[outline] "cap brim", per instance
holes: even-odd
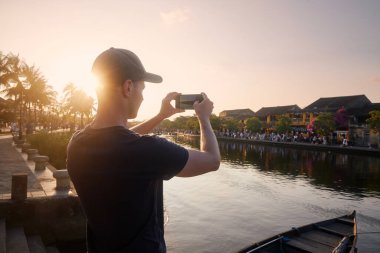
[[[163,80],[161,76],[157,75],[152,73],[146,72],[144,79],[144,81],[154,83],[161,83]]]

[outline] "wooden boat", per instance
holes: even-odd
[[[295,228],[262,241],[256,243],[238,252],[241,253],[303,253],[308,252],[323,253],[327,252],[332,253],[352,253],[356,252],[356,236],[357,232],[356,219],[356,213],[354,210],[352,214],[339,217]]]

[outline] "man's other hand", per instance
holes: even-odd
[[[199,120],[202,120],[209,119],[210,116],[213,110],[214,106],[213,107],[213,102],[209,99],[205,93],[201,93],[203,97],[204,98],[202,102],[195,101],[194,106],[195,112]]]

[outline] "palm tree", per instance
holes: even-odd
[[[15,105],[19,107],[19,139],[22,139],[23,116],[23,112],[25,92],[24,82],[22,73],[24,62],[20,59],[18,55],[9,54],[5,57],[7,58],[6,63],[6,73],[4,74],[2,82],[4,83],[6,87],[1,93],[5,93],[6,97],[12,98],[13,97],[16,103]]]
[[[73,111],[80,114],[80,119],[81,119],[80,123],[80,127],[83,128],[84,124],[83,123],[84,116],[86,115],[87,118],[89,118],[94,108],[94,99],[90,96],[87,95],[83,90],[79,89],[74,93],[73,100]]]
[[[6,54],[5,56],[0,50],[0,87],[3,86],[8,87],[9,85],[11,75],[10,70],[10,63],[9,58]]]
[[[48,106],[55,102],[56,93],[49,84],[47,86],[47,82],[44,77],[34,65],[30,67],[26,63],[23,70],[23,73],[27,83],[30,84],[30,88],[26,92],[26,103],[28,104],[29,112],[29,119],[31,119],[31,107],[35,108],[34,109],[34,122],[37,123],[37,109],[40,109],[40,113],[43,111],[43,107]]]
[[[64,109],[69,116],[72,115],[73,115],[73,121],[71,125],[70,123],[70,130],[73,131],[75,127],[76,117],[76,113],[74,103],[75,92],[76,93],[78,89],[76,85],[73,83],[68,83],[64,88],[63,93],[64,91],[63,104]]]

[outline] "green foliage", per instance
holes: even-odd
[[[369,124],[370,128],[376,131],[380,131],[380,111],[376,110],[372,111],[370,111],[369,114],[370,117],[365,121]]]
[[[30,135],[27,136],[27,140],[33,148],[39,149],[39,154],[49,156],[50,161],[48,162],[58,169],[65,169],[66,167],[67,150],[67,145],[72,135],[72,132],[54,133],[41,132],[36,134]]]
[[[212,126],[213,129],[216,130],[220,130],[222,127],[222,121],[219,117],[214,114],[212,114],[210,118],[210,122]]]
[[[94,111],[94,99],[86,94],[83,90],[78,88],[74,83],[68,83],[64,89],[64,98],[63,105],[64,109],[68,115],[73,115],[73,123],[75,126],[76,116],[79,115],[80,117],[80,126],[83,127],[84,125],[84,116],[90,119],[93,109]]]
[[[248,119],[247,119],[246,123],[246,127],[249,131],[254,132],[260,132],[262,128],[263,125],[260,119],[256,117],[252,117]]]
[[[230,118],[227,118],[222,120],[222,124],[223,128],[227,129],[231,131],[235,131],[239,130],[240,123],[239,120]]]
[[[186,128],[187,121],[189,117],[181,116],[179,117],[178,117],[173,121],[172,128],[174,129],[178,129],[185,130]]]
[[[291,124],[292,122],[290,117],[286,116],[280,116],[276,122],[276,126],[275,127],[277,132],[280,133],[285,133],[291,130]]]
[[[318,134],[326,136],[331,132],[335,130],[335,123],[334,116],[330,113],[320,113],[316,119],[315,120],[314,125],[316,130]]]
[[[199,130],[199,122],[196,116],[179,116],[172,121],[168,119],[163,120],[156,128],[157,129],[169,131],[182,130],[191,130],[195,131]],[[221,129],[222,125],[222,120],[217,116],[213,114],[212,114],[210,118],[211,126],[212,124],[213,129],[217,130]]]

